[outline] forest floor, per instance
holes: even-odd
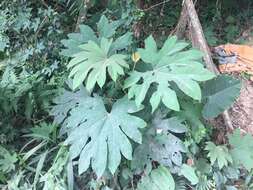
[[[241,92],[240,96],[236,102],[230,110],[229,110],[234,128],[238,128],[242,129],[243,132],[253,134],[253,88],[253,82],[249,80],[243,80],[243,83]]]
[[[248,133],[253,135],[253,83],[252,76],[250,80],[249,78],[251,77],[245,77],[243,73],[239,75],[231,73],[233,76],[234,74],[236,78],[240,78],[242,82],[242,87],[240,95],[232,107],[228,110],[230,115],[233,127],[235,129],[239,128],[242,132],[246,134]],[[246,45],[253,47],[253,28],[252,28],[245,30],[237,40],[235,40],[235,44],[239,44]],[[222,118],[218,117],[214,122],[215,128],[217,129],[217,133],[215,136],[217,142],[222,142],[226,141],[225,136],[228,131],[226,130],[221,130],[221,128],[226,129]]]

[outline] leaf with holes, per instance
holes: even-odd
[[[173,169],[176,166],[181,166],[183,158],[182,153],[186,153],[186,149],[183,143],[179,138],[174,135],[170,133],[165,132],[165,133],[153,135],[148,135],[144,138],[144,142],[135,149],[132,164],[132,168],[138,170],[142,170],[146,168],[150,168],[151,164],[149,164],[153,161],[155,161],[165,166],[167,166]]]
[[[202,52],[193,49],[189,50],[184,50],[189,44],[182,42],[177,42],[177,37],[171,37],[167,39],[162,48],[158,50],[156,43],[151,35],[145,41],[145,49],[139,49],[138,52],[145,63],[149,64],[152,68],[151,70],[139,71],[133,71],[125,83],[125,88],[129,88],[128,95],[130,99],[135,97],[135,101],[138,107],[143,102],[151,85],[155,85],[156,89],[149,100],[151,104],[153,113],[161,102],[167,107],[175,111],[179,111],[179,105],[176,93],[171,87],[171,83],[174,82],[182,92],[196,100],[201,100],[201,90],[198,82],[212,79],[214,75],[202,66],[199,60],[202,58]]]
[[[121,154],[128,160],[132,160],[132,147],[129,139],[130,139],[138,143],[142,143],[142,136],[139,129],[145,127],[146,123],[141,119],[129,114],[139,111],[134,102],[127,99],[127,97],[120,99],[114,104],[110,112],[107,111],[101,98],[97,97],[90,97],[85,90],[74,92],[67,92],[57,99],[57,104],[53,109],[53,114],[57,117],[56,121],[62,121],[63,131],[68,133],[68,137],[64,143],[70,145],[70,156],[72,160],[79,156],[79,172],[80,174],[86,171],[90,165],[99,177],[108,168],[113,175],[121,161]],[[69,95],[74,98],[66,100],[65,98]]]

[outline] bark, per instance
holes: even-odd
[[[199,49],[204,53],[204,58],[203,56],[207,69],[208,69],[217,75],[219,75],[220,74],[212,59],[210,50],[205,38],[201,24],[194,6],[194,4],[192,0],[184,0],[181,15],[177,26],[176,33],[180,39],[185,32],[187,25],[188,24],[190,31],[190,36],[193,46]],[[231,130],[233,130],[233,126],[228,111],[224,111],[222,114],[223,119],[226,126],[227,127]]]
[[[187,12],[185,4],[183,4],[181,14],[177,25],[175,31],[175,35],[180,39],[184,38],[187,28],[187,25],[189,21]]]
[[[210,51],[209,46],[208,46],[205,38],[204,35],[201,24],[199,20],[198,16],[193,3],[192,0],[185,0],[184,3],[184,5],[186,8],[189,19],[189,25],[191,33],[190,32],[193,45],[195,47],[201,50],[204,54],[204,60],[208,69],[218,75],[219,73],[218,69],[216,67],[213,62]]]
[[[83,0],[83,5],[80,10],[79,13],[78,18],[76,23],[75,32],[78,32],[79,30],[79,25],[85,21],[86,19],[88,7],[88,5],[90,1],[91,0]]]

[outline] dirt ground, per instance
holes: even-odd
[[[242,87],[241,92],[239,97],[232,107],[228,110],[232,121],[233,126],[234,130],[238,128],[241,129],[242,133],[248,133],[253,135],[253,81],[251,80],[242,79],[239,75],[239,79],[240,77],[242,81]],[[217,131],[215,137],[217,138],[217,142],[221,143],[227,140],[223,137],[225,137],[228,130],[225,128],[223,120],[220,116],[214,121],[212,121],[216,129],[215,131]],[[236,41],[235,43],[237,44],[241,44],[248,45],[253,47],[253,27],[250,27],[250,28],[244,31],[241,35]],[[238,74],[234,74],[236,75],[237,78]]]
[[[253,135],[253,81],[243,80],[243,85],[240,96],[236,102],[229,111],[233,125],[234,128],[239,128],[245,133],[249,133]]]

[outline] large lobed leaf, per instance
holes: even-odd
[[[121,161],[121,154],[127,159],[132,160],[132,147],[129,138],[138,143],[142,143],[142,137],[140,131],[137,129],[145,127],[146,123],[141,119],[129,114],[139,111],[134,102],[127,99],[127,97],[120,99],[113,105],[111,112],[108,113],[101,98],[95,97],[90,97],[85,90],[80,90],[76,92],[71,92],[65,91],[65,93],[56,100],[57,104],[53,109],[52,113],[55,117],[57,123],[62,122],[63,127],[63,131],[68,132],[68,137],[65,142],[65,143],[70,145],[70,156],[72,160],[79,156],[79,172],[80,174],[86,171],[90,165],[99,177],[101,176],[107,168],[113,173],[115,172]],[[72,97],[72,99],[67,97]]]
[[[177,37],[171,37],[167,39],[162,48],[158,50],[156,43],[152,36],[150,36],[145,41],[145,48],[138,50],[142,60],[153,68],[143,72],[133,71],[125,83],[125,88],[129,88],[128,94],[129,98],[135,97],[135,101],[138,107],[143,102],[151,85],[155,85],[156,89],[150,99],[153,112],[161,102],[166,106],[172,110],[179,111],[179,105],[176,93],[171,86],[173,81],[178,87],[183,92],[194,99],[201,100],[201,90],[198,82],[212,79],[214,75],[203,67],[199,60],[203,57],[200,51],[192,49],[183,51],[189,44],[182,42],[177,42]]]
[[[68,35],[69,39],[61,41],[67,49],[62,50],[61,54],[72,58],[72,60],[68,63],[68,67],[71,71],[69,75],[70,78],[73,78],[73,86],[75,90],[78,87],[86,80],[86,88],[90,91],[92,90],[96,83],[102,88],[105,83],[107,71],[108,71],[110,77],[115,81],[117,80],[118,76],[124,74],[123,68],[128,68],[128,65],[125,60],[126,56],[122,54],[118,54],[117,51],[124,49],[131,43],[132,39],[132,34],[128,32],[114,41],[112,38],[116,31],[120,23],[116,21],[111,22],[103,15],[97,25],[98,36],[88,25],[80,25],[80,33],[73,33]]]
[[[82,51],[79,45],[86,43],[89,41],[92,41],[98,43],[100,38],[104,37],[105,38],[110,38],[115,34],[116,30],[119,26],[119,22],[115,21],[109,22],[109,20],[103,15],[97,25],[98,32],[99,36],[97,36],[93,29],[90,27],[86,25],[81,25],[79,26],[80,30],[80,32],[76,33],[72,33],[68,34],[68,39],[61,40],[62,44],[66,47],[61,52],[62,55],[69,57],[73,57],[73,55]]]
[[[80,46],[82,51],[74,55],[74,58],[69,62],[68,67],[71,71],[69,77],[73,78],[73,88],[76,88],[81,85],[87,77],[86,85],[87,91],[91,91],[97,82],[101,89],[105,83],[106,79],[106,70],[112,79],[116,81],[119,75],[123,75],[124,73],[123,67],[128,68],[128,65],[125,60],[126,56],[122,54],[114,54],[110,56],[109,52],[112,45],[112,40],[107,39],[103,37],[99,45],[92,41]]]
[[[240,80],[234,79],[233,77],[224,75],[221,75],[216,78],[205,83],[203,89],[203,98],[207,100],[206,104],[204,106],[202,111],[203,115],[206,119],[210,119],[215,117],[217,116],[232,105],[236,99],[240,94],[241,87],[241,83]]]

